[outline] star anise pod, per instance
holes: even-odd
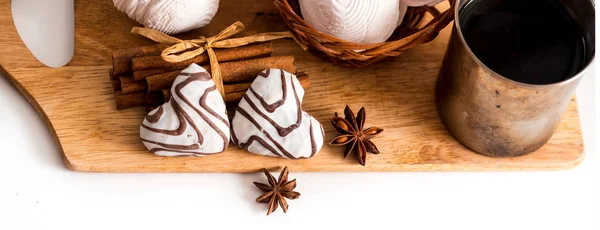
[[[287,166],[281,171],[278,181],[275,180],[275,177],[270,174],[267,169],[263,169],[263,171],[266,176],[268,180],[269,185],[262,183],[254,182],[255,186],[262,190],[265,193],[256,199],[256,202],[265,203],[269,203],[267,215],[271,214],[273,212],[280,206],[282,207],[284,213],[286,213],[288,209],[288,205],[285,198],[291,199],[295,199],[300,197],[300,193],[292,190],[296,187],[296,179],[288,181],[288,174],[289,172]]]
[[[365,166],[367,152],[375,154],[379,154],[380,153],[376,146],[370,139],[382,132],[383,129],[376,127],[372,127],[363,129],[366,118],[364,106],[360,109],[356,117],[350,108],[346,105],[344,112],[346,118],[339,117],[336,111],[335,117],[331,117],[331,123],[340,134],[329,142],[329,145],[336,146],[346,146],[345,155],[344,154],[345,159],[352,152],[354,152],[359,163],[363,166]]]

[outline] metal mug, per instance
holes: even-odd
[[[446,128],[459,142],[478,153],[494,157],[511,157],[524,155],[534,151],[544,145],[551,137],[558,127],[561,117],[570,101],[581,78],[595,56],[594,38],[595,34],[594,30],[595,10],[593,0],[560,0],[571,12],[583,30],[583,34],[586,38],[586,50],[589,54],[584,68],[577,75],[558,83],[542,85],[534,85],[517,82],[500,75],[484,65],[474,54],[466,43],[461,31],[459,12],[469,1],[465,0],[458,0],[454,13],[455,17],[454,26],[436,85],[436,103],[439,115]]]

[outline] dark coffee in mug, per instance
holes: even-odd
[[[461,30],[468,46],[475,55],[482,63],[495,72],[514,81],[530,84],[548,84],[560,82],[574,76],[585,67],[587,58],[584,36],[582,34],[582,30],[566,7],[557,0],[472,0],[463,7],[459,12]]]

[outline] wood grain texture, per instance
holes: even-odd
[[[129,32],[131,27],[137,24],[115,9],[110,0],[77,0],[75,7],[76,44],[74,59],[65,67],[53,69],[42,66],[24,46],[14,28],[10,12],[10,0],[0,0],[0,53],[0,65],[4,75],[16,86],[38,111],[54,133],[62,149],[67,167],[76,171],[109,172],[254,172],[264,167],[273,168],[286,165],[295,171],[433,171],[542,170],[565,169],[576,166],[583,158],[583,146],[577,109],[574,99],[569,105],[558,130],[549,142],[536,152],[522,157],[506,159],[495,159],[476,154],[456,142],[439,121],[434,102],[435,83],[451,27],[446,28],[435,41],[418,47],[395,59],[366,68],[356,69],[333,65],[311,52],[303,52],[290,40],[274,42],[274,55],[295,55],[297,69],[308,73],[311,78],[311,86],[306,93],[302,108],[324,124],[327,142],[337,134],[329,123],[329,118],[335,112],[341,112],[346,104],[357,111],[361,105],[366,107],[367,115],[366,126],[379,126],[386,130],[373,140],[381,151],[380,155],[368,155],[366,167],[359,166],[353,158],[343,159],[343,148],[325,146],[313,159],[290,160],[254,155],[231,145],[224,153],[206,157],[161,157],[148,153],[139,138],[139,126],[146,112],[146,107],[116,111],[112,86],[107,74],[111,64],[111,50],[153,43]],[[238,19],[248,27],[242,34],[271,31],[287,30],[270,1],[265,0],[223,0],[215,18],[209,26],[183,35],[188,38],[195,35],[213,35]]]

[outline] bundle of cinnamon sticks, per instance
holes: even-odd
[[[112,52],[113,67],[108,71],[115,92],[116,106],[118,110],[139,106],[150,108],[155,107],[170,99],[170,89],[174,81],[181,71],[193,63],[200,65],[211,73],[208,54],[204,53],[194,58],[181,62],[173,63],[162,60],[160,53],[169,46],[161,44],[146,46],[116,50]],[[303,87],[307,88],[310,84],[308,76],[304,73],[296,73],[293,56],[271,56],[273,50],[270,42],[267,42],[225,49],[214,49],[220,66],[225,92],[225,102],[230,105],[239,101],[250,86],[252,82],[261,71],[270,68],[279,68],[295,74]]]

